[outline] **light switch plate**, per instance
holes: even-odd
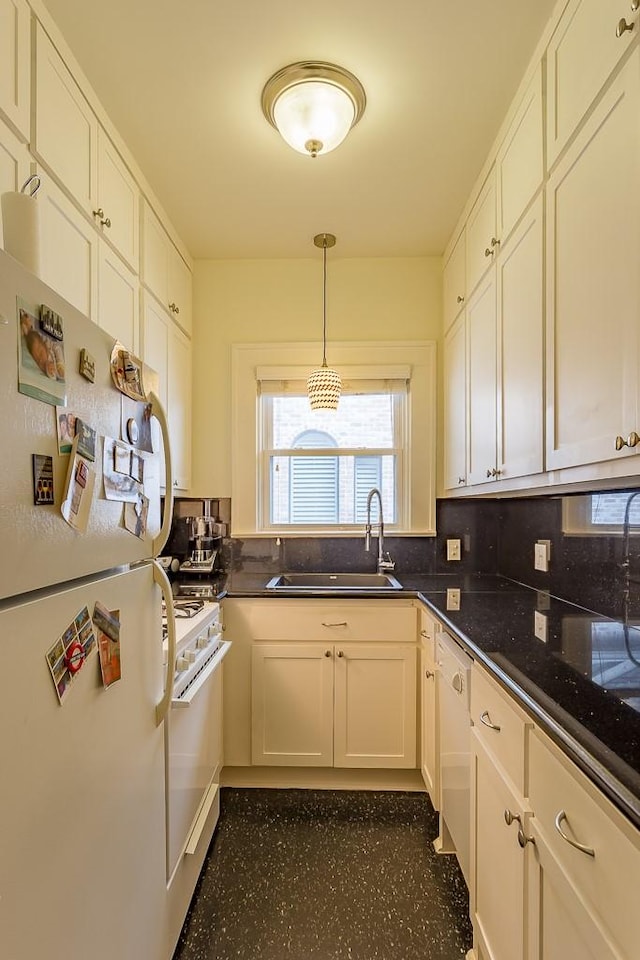
[[[548,548],[547,543],[538,541],[534,547],[534,569],[543,572],[548,572],[549,567],[548,554]]]
[[[446,610],[460,610],[460,588],[448,588],[446,595]]]
[[[548,622],[546,614],[539,611],[534,611],[534,633],[535,637],[545,643],[546,643],[548,638]]]
[[[461,558],[461,543],[460,539],[447,539],[446,543],[447,545],[447,561],[459,561]]]

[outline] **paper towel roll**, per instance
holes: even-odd
[[[4,250],[23,264],[26,268],[37,276],[40,276],[40,234],[38,202],[36,198],[26,193],[9,192],[1,194],[1,202],[4,242]]]

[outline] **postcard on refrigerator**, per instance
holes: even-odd
[[[47,662],[52,678],[60,705],[70,690],[74,680],[89,656],[96,648],[96,642],[91,618],[86,605],[68,626],[63,633],[48,650],[46,654]]]
[[[66,401],[66,393],[63,319],[44,308],[42,313],[39,305],[29,304],[18,296],[17,307],[19,326],[18,362],[18,388],[21,393],[53,405],[64,405]]]
[[[146,399],[143,377],[143,364],[141,360],[125,348],[120,342],[116,342],[112,350],[111,359],[111,371],[114,384],[119,391],[133,400],[142,401]]]
[[[132,448],[120,441],[105,436],[103,442],[103,478],[105,497],[110,500],[117,500],[135,503],[142,491],[142,486],[135,478],[130,475]],[[117,467],[122,467],[123,473]]]
[[[76,431],[76,425],[77,415],[64,407],[56,406],[56,422],[58,441],[58,451],[60,455],[66,454],[70,453]]]
[[[70,526],[82,533],[86,531],[91,508],[96,477],[96,473],[91,462],[79,455],[78,450],[78,438],[76,435],[71,451],[67,476],[61,511],[64,518]]]
[[[93,616],[93,623],[97,631],[97,639],[100,665],[103,683],[106,689],[121,678],[120,639],[120,631],[119,610],[110,611],[96,600]]]
[[[149,499],[141,493],[135,503],[126,502],[124,510],[124,524],[126,529],[140,539],[144,539],[146,534],[149,504]]]
[[[96,443],[97,437],[96,430],[80,418],[76,418],[75,425],[75,434],[78,439],[78,453],[85,458],[92,461],[96,460]]]

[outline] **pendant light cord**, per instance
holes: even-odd
[[[327,243],[325,238],[323,245],[323,359],[322,366],[327,367],[326,358],[326,293],[327,271],[326,267],[327,255]]]

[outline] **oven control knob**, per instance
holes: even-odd
[[[208,636],[210,637],[217,636],[220,632],[220,627],[217,621],[208,626]]]
[[[184,672],[189,669],[189,662],[186,658],[181,656],[177,658],[176,663],[176,671],[179,673]]]
[[[197,652],[194,650],[188,650],[185,654],[185,658],[187,662],[191,664],[195,662],[197,658]]]
[[[206,648],[209,643],[209,638],[208,634],[202,633],[197,639],[196,644],[196,648],[200,650]]]

